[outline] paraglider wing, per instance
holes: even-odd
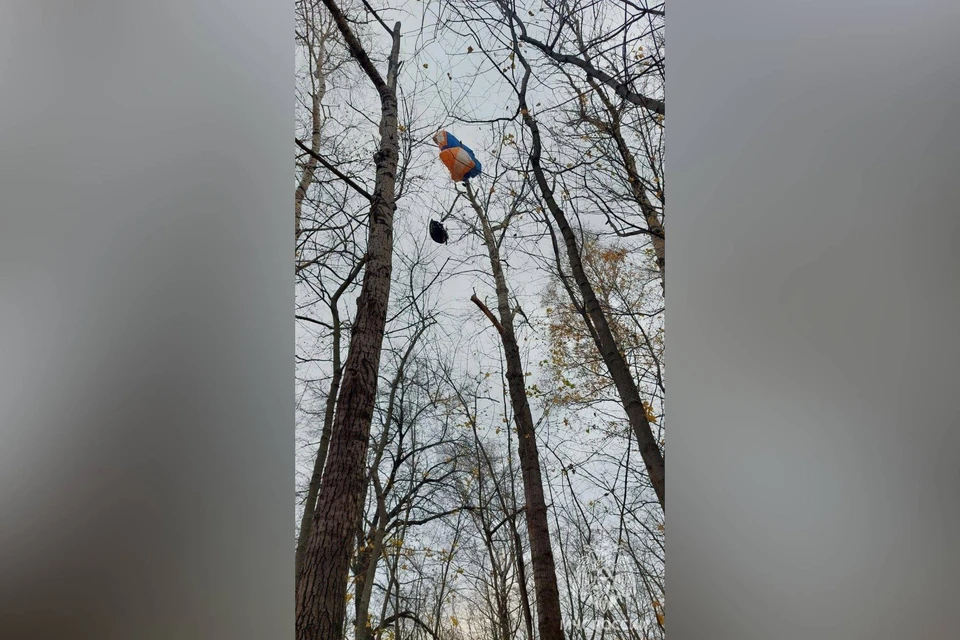
[[[457,182],[461,182],[479,176],[482,170],[482,166],[472,150],[464,145],[453,135],[445,131],[439,131],[433,138],[440,148],[440,159],[449,171],[452,179]]]
[[[476,168],[476,164],[467,151],[461,147],[452,147],[444,149],[440,153],[440,158],[443,163],[448,169],[453,180],[457,182],[461,182]]]
[[[479,176],[482,171],[482,166],[480,162],[476,157],[473,151],[468,147],[461,145],[461,147],[468,155],[473,164],[472,168],[465,174],[464,178],[467,179],[473,178]]]

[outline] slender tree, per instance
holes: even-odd
[[[664,458],[652,430],[636,381],[616,341],[608,321],[582,263],[580,252],[580,243],[563,209],[558,202],[553,188],[547,178],[542,161],[542,141],[539,122],[532,114],[530,105],[527,100],[527,87],[533,71],[519,46],[515,46],[513,53],[526,70],[517,91],[520,111],[524,123],[531,135],[532,146],[529,158],[531,169],[541,196],[560,233],[572,274],[583,303],[583,318],[590,329],[598,349],[611,375],[639,445],[641,454],[661,506],[665,507],[665,469]]]
[[[487,214],[481,206],[468,181],[466,187],[467,198],[476,213],[488,255],[490,270],[494,278],[499,320],[474,293],[472,300],[492,322],[500,337],[506,360],[506,377],[518,438],[518,448],[526,505],[526,520],[530,545],[537,607],[538,626],[541,640],[560,640],[564,638],[555,563],[551,544],[548,517],[533,419],[528,399],[521,353],[517,340],[514,322],[515,312],[511,305],[510,297],[499,249],[499,243]]]
[[[374,157],[376,176],[374,191],[370,196],[369,227],[363,281],[347,357],[344,368],[326,463],[313,517],[313,524],[303,557],[303,569],[296,593],[297,640],[329,640],[341,637],[344,625],[347,584],[353,536],[361,514],[366,477],[365,462],[376,395],[380,358],[391,285],[396,176],[399,158],[397,81],[400,43],[400,23],[394,25],[386,79],[381,75],[352,29],[348,20],[334,0],[323,0],[352,56],[356,60],[376,89],[380,99],[380,146]]]

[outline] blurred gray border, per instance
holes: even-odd
[[[889,3],[782,2],[676,2],[668,16],[668,249],[673,265],[667,304],[670,432],[667,481],[672,502],[666,519],[668,633],[671,640],[956,638],[960,527],[960,419],[955,405],[960,357],[960,261],[956,249],[960,220],[957,178],[960,173],[960,39],[960,5],[951,2]]]
[[[293,637],[294,342],[293,329],[293,7],[245,0],[227,3],[135,3],[108,0],[78,4],[14,0],[0,6],[0,374],[0,635],[9,639],[256,639]]]

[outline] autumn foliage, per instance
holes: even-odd
[[[639,383],[663,381],[661,367],[664,348],[664,335],[661,314],[662,298],[649,284],[656,277],[640,255],[619,243],[592,238],[584,242],[582,259],[621,351],[633,369]],[[554,389],[549,400],[557,405],[584,406],[615,397],[613,382],[582,317],[558,279],[550,285],[545,296],[549,342],[549,357],[543,364]],[[656,423],[658,417],[649,402],[645,402],[649,421]]]

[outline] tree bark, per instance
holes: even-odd
[[[365,537],[369,543],[366,550],[357,555],[356,564],[357,570],[355,640],[369,640],[372,634],[369,616],[369,611],[377,569],[383,551],[384,543],[391,519],[386,508],[386,499],[389,488],[394,484],[395,477],[392,473],[387,483],[387,490],[382,486],[378,475],[381,462],[391,435],[390,426],[396,421],[401,429],[403,420],[395,417],[396,398],[398,390],[404,381],[407,363],[428,325],[424,324],[417,330],[400,359],[396,374],[392,380],[383,431],[379,442],[375,448],[374,460],[370,468],[370,482],[373,486],[376,505],[376,514],[369,533]],[[361,503],[365,503],[367,487],[365,487]]]
[[[480,220],[494,278],[500,319],[499,328],[507,365],[506,376],[518,434],[518,448],[526,505],[526,520],[530,543],[539,636],[540,640],[560,640],[564,638],[555,564],[551,545],[546,505],[533,420],[526,391],[521,354],[516,338],[513,320],[514,313],[510,306],[509,294],[496,241],[488,219],[467,183],[468,197]],[[497,325],[496,320],[474,294],[472,299]]]
[[[391,284],[396,175],[399,155],[396,84],[401,25],[395,25],[387,81],[383,79],[371,61],[334,0],[323,0],[342,34],[350,52],[377,88],[381,102],[380,147],[375,155],[376,181],[370,210],[366,263],[356,317],[345,364],[326,464],[317,500],[312,529],[304,552],[302,577],[296,591],[296,640],[337,640],[343,636],[349,568],[354,533],[363,508],[362,499],[366,482],[366,456],[377,388],[378,373]]]

